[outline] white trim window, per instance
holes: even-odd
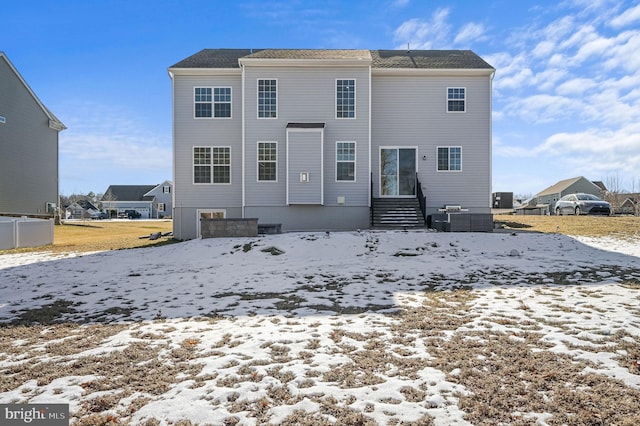
[[[458,147],[437,147],[437,171],[461,171],[461,147],[457,146]]]
[[[171,193],[171,186],[169,185],[164,185],[163,187],[163,191],[161,192],[166,193]]]
[[[462,113],[466,112],[466,88],[462,87],[448,87],[447,90],[447,112],[462,112]]]
[[[231,183],[230,147],[193,147],[193,184],[227,184]]]
[[[160,212],[165,212],[165,203],[158,203],[157,206],[157,211]]]
[[[257,92],[257,106],[258,118],[277,118],[277,79],[258,79],[257,83],[258,87]]]
[[[258,142],[257,147],[257,180],[260,182],[277,182],[277,142]]]
[[[336,143],[336,181],[356,181],[356,142],[344,142],[340,141]]]
[[[194,87],[194,118],[231,118],[231,87]]]
[[[356,83],[355,79],[336,79],[336,118],[356,118],[355,97]]]
[[[213,88],[209,87],[194,87],[194,118],[211,118],[213,109],[212,100],[212,96]]]
[[[213,90],[213,110],[214,118],[232,118],[232,97],[231,95],[232,91],[231,87],[214,87]]]

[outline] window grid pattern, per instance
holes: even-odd
[[[336,80],[336,118],[355,118],[355,80],[351,79],[347,80]]]
[[[214,116],[214,117],[219,118],[231,118],[231,87],[219,87],[213,89]]]
[[[212,152],[213,179],[213,183],[230,183],[230,147],[212,147],[213,154]]]
[[[202,87],[195,87],[194,90],[194,95],[195,117],[198,118],[212,118],[212,88]]]
[[[461,171],[461,147],[438,147],[437,157],[438,155],[437,164],[437,171]]]
[[[277,81],[274,79],[258,79],[258,118],[277,118]]]
[[[336,142],[336,181],[355,181],[355,167],[356,149],[355,142]]]
[[[448,94],[447,101],[448,99],[448,104],[447,108],[448,112],[465,112],[466,110],[465,102],[466,102],[466,92],[465,88],[448,88]]]
[[[193,153],[194,175],[194,183],[199,184],[222,183],[230,183],[230,147],[194,147]]]
[[[258,181],[277,181],[277,142],[258,142]]]

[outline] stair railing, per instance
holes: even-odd
[[[416,172],[416,197],[417,197],[420,208],[425,226],[427,222],[426,209],[426,197],[423,192],[421,183],[418,177],[418,175]]]

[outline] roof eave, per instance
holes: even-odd
[[[495,72],[495,68],[380,68],[372,67],[371,71],[372,75],[417,75],[440,76],[490,76]]]
[[[178,75],[186,76],[193,75],[191,76],[214,75],[241,75],[241,68],[203,68],[199,67],[197,68],[168,68],[169,76]]]
[[[369,58],[309,58],[301,59],[279,58],[239,58],[240,65],[249,66],[281,67],[284,66],[296,67],[307,66],[320,67],[343,66],[357,66],[368,67],[373,61]]]

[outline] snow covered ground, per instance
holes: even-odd
[[[68,403],[76,425],[108,420],[125,424],[235,424],[479,424],[483,421],[527,424],[599,420],[622,425],[621,419],[639,420],[640,407],[640,244],[608,238],[573,238],[558,234],[519,233],[467,234],[414,231],[365,231],[337,233],[293,233],[252,238],[196,240],[159,247],[77,255],[21,254],[0,256],[0,314],[2,341],[0,345],[0,402]]]

